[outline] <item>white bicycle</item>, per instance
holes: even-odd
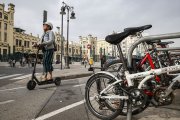
[[[142,91],[142,86],[143,88],[144,83],[158,75],[160,75],[164,73],[176,72],[180,70],[180,65],[171,66],[163,68],[157,69],[153,69],[149,71],[132,74],[130,74],[132,69],[128,67],[128,64],[131,64],[131,60],[129,58],[127,64],[125,60],[119,43],[125,38],[130,35],[136,34],[137,32],[141,32],[152,27],[151,25],[147,25],[145,26],[131,28],[127,28],[121,33],[110,35],[106,37],[106,41],[117,46],[124,71],[124,73],[120,78],[115,76],[109,72],[104,71],[98,72],[92,75],[86,83],[85,96],[86,103],[88,108],[97,118],[105,120],[111,120],[117,117],[122,111],[126,103],[127,105],[127,119],[130,120],[132,116],[132,107],[141,107],[145,106],[148,101],[147,95]],[[138,42],[147,41],[145,40],[167,39],[180,38],[180,33],[174,33],[172,34],[167,34],[155,36],[150,36],[142,38]],[[171,94],[176,88],[176,84],[179,84],[180,81],[178,74],[176,74],[175,77],[169,87],[165,90],[165,94],[164,97],[165,97]],[[136,86],[135,88],[133,80],[136,79],[141,79],[140,83],[139,84],[137,88]]]

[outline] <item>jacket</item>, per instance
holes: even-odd
[[[55,36],[53,31],[49,30],[43,33],[45,34],[42,35],[40,43],[43,45],[44,45],[45,49],[45,50],[54,49],[55,45],[54,47],[55,41]]]

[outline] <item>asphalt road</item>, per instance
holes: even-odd
[[[88,110],[84,102],[85,84],[88,78],[88,77],[73,79],[62,81],[62,85],[57,88],[54,84],[42,86],[37,86],[35,90],[30,91],[26,89],[26,84],[29,79],[18,79],[31,73],[25,68],[16,69],[8,68],[4,68],[4,73],[0,73],[0,120],[33,120],[31,119],[40,120],[44,119],[49,120],[99,120],[93,116]],[[142,113],[136,116],[133,116],[133,120],[178,120],[180,117],[180,90],[175,91],[175,99],[172,105],[156,108],[150,107]],[[11,75],[20,74],[20,75],[12,77],[2,78],[10,75],[4,75],[10,71]],[[124,120],[127,118],[119,116],[116,120]],[[6,81],[6,84],[2,85],[2,81]]]
[[[33,67],[28,67],[27,65],[24,67],[20,67],[18,66],[14,67],[4,66],[0,66],[0,87],[1,87],[8,84],[21,80],[25,78],[29,78],[30,79],[31,74],[32,76]],[[44,72],[42,70],[42,65],[38,64],[36,69],[36,73],[40,73]],[[53,68],[54,66],[54,70],[55,70],[59,69],[59,65],[54,65]]]

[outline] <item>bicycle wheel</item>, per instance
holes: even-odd
[[[114,78],[106,74],[98,73],[100,74],[96,74],[89,79],[86,85],[85,94],[85,98],[87,106],[91,113],[95,116],[100,119],[107,120],[111,120],[115,118],[120,114],[122,110],[124,105],[124,101],[115,99],[117,100],[110,99],[112,100],[106,99],[102,99],[97,97],[102,90],[107,87],[107,86],[112,79],[114,79]],[[118,92],[117,89],[118,89],[116,85],[111,89],[112,90],[107,91],[105,96],[117,95],[117,94],[121,96],[122,94],[123,96],[122,92]]]
[[[120,74],[124,74],[122,73],[123,69],[122,67],[123,67],[120,59],[115,59],[117,60],[114,60],[110,62],[105,65],[105,71],[111,72],[112,74],[118,77],[119,77]],[[136,115],[142,112],[149,106],[151,97],[149,95],[148,99],[149,99],[145,105],[140,107],[132,107],[132,115]],[[119,114],[122,115],[126,116],[127,114],[127,105],[125,101],[124,106],[124,107],[121,113]],[[113,108],[114,107],[110,108],[112,106],[109,106],[109,110],[110,109],[114,110],[113,109]],[[135,66],[134,64],[133,66]]]

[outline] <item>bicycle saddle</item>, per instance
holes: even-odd
[[[174,41],[168,41],[166,42],[161,42],[157,44],[159,45],[166,45],[174,43]]]
[[[151,25],[146,25],[138,27],[133,27],[125,28],[124,31],[128,31],[132,33],[134,33],[146,30],[151,28],[153,26]]]
[[[111,44],[117,45],[118,44],[124,39],[130,35],[133,35],[138,32],[146,30],[152,27],[152,25],[144,25],[146,26],[134,27],[126,28],[123,30],[125,31],[117,34],[113,34],[106,36],[106,39],[105,37],[106,42],[110,43]]]

